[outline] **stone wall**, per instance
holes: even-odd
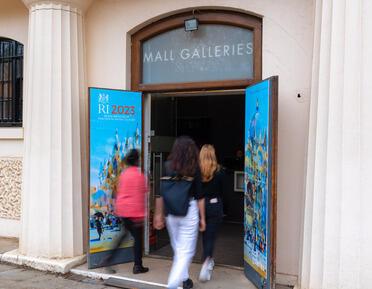
[[[21,213],[21,195],[22,173],[22,160],[14,158],[5,158],[0,160],[0,218],[19,220]]]

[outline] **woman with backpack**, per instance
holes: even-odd
[[[203,249],[203,263],[199,278],[200,281],[205,282],[210,280],[214,265],[213,252],[218,228],[223,218],[223,209],[222,198],[224,189],[225,175],[217,161],[215,150],[213,146],[209,144],[207,144],[202,147],[199,160],[202,178],[202,190],[205,197],[206,223],[206,229],[203,233],[202,237]]]
[[[193,282],[189,277],[189,267],[195,253],[198,235],[198,230],[205,231],[205,211],[204,196],[201,189],[201,178],[199,166],[199,153],[194,141],[188,137],[184,136],[176,139],[171,152],[165,165],[165,176],[161,181],[161,191],[159,196],[156,201],[156,210],[154,218],[154,227],[159,230],[163,228],[166,223],[174,254],[173,262],[170,274],[168,280],[168,284],[167,288],[172,289],[178,288],[180,284],[186,289],[193,288]]]

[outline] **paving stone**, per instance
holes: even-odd
[[[102,280],[95,280],[71,274],[67,275],[62,275],[52,274],[31,269],[24,268],[6,264],[0,264],[0,289],[61,289],[65,288],[82,289],[113,289],[103,284]]]
[[[14,286],[14,281],[6,280],[4,280],[0,279],[0,289],[8,289],[12,288],[13,289],[17,288],[18,289],[18,288]]]
[[[8,271],[13,269],[15,268],[10,265],[0,263],[0,272]]]
[[[77,281],[81,281],[87,278],[87,277],[79,275],[68,273],[65,276],[64,274],[64,278],[70,280]]]
[[[40,273],[32,270],[28,270],[21,268],[14,267],[16,268],[9,270],[1,272],[0,273],[0,280],[9,280],[18,281],[29,280],[35,277],[39,276]]]

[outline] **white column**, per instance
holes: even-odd
[[[74,1],[46,1],[23,0],[29,7],[29,35],[26,89],[25,143],[22,206],[22,229],[20,241],[20,253],[34,257],[65,258],[83,255],[83,226],[81,152],[80,130],[82,125],[80,112],[81,108],[81,100],[85,92],[83,49],[83,20],[81,11]]]
[[[372,2],[368,0],[316,0],[316,8],[314,46],[313,81],[312,90],[307,179],[301,281],[300,287],[304,289],[361,289],[372,288],[372,126]]]

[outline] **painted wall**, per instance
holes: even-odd
[[[0,173],[1,182],[0,183],[0,195],[2,196],[0,205],[2,209],[0,213],[0,236],[15,237],[19,237],[20,225],[19,218],[21,193],[20,189],[21,167],[21,162],[23,154],[23,128],[0,128],[0,165],[3,169]],[[23,44],[26,52],[27,50],[28,20],[28,10],[21,0],[0,0],[0,37],[4,37],[13,39]],[[16,205],[12,210],[15,203]]]
[[[301,238],[304,191],[306,149],[308,130],[308,119],[313,41],[313,19],[314,5],[313,0],[253,0],[249,1],[241,0],[191,0],[185,1],[163,0],[140,0],[136,1],[124,0],[96,0],[87,12],[85,20],[86,40],[87,78],[88,86],[106,87],[122,89],[130,89],[130,33],[149,23],[153,20],[193,7],[222,8],[248,11],[263,15],[263,78],[279,74],[279,134],[278,201],[277,272],[292,275],[298,275]],[[296,97],[300,94],[301,98]]]
[[[25,51],[25,55],[27,50],[28,20],[28,10],[22,2],[21,0],[0,0],[0,37],[4,37],[16,40],[24,45]],[[0,157],[6,156],[11,157],[22,157],[23,153],[23,128],[0,128]]]
[[[0,36],[10,38],[18,41],[25,45],[27,44],[28,26],[28,10],[21,0],[1,0],[0,5]]]

